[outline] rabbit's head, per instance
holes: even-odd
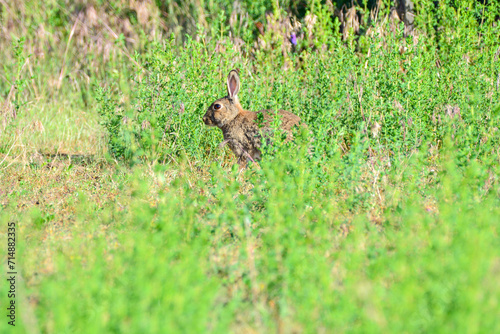
[[[231,70],[227,79],[227,83],[228,95],[225,97],[217,100],[211,104],[203,118],[204,123],[209,126],[213,126],[222,127],[234,119],[242,109],[237,96],[240,86],[240,82],[238,72],[235,70]]]

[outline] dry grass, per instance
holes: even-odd
[[[23,241],[23,283],[31,309],[31,332],[51,333],[65,326],[63,317],[47,301],[58,292],[72,308],[70,318],[84,328],[88,317],[84,305],[115,307],[115,301],[144,308],[125,315],[122,309],[96,311],[104,329],[118,314],[120,324],[132,327],[138,313],[146,323],[165,320],[163,310],[181,310],[168,302],[188,298],[189,312],[204,303],[198,300],[218,288],[206,329],[212,329],[221,313],[228,312],[230,331],[246,333],[276,332],[283,333],[306,333],[316,321],[315,331],[330,331],[324,319],[343,324],[339,331],[364,325],[389,329],[392,322],[403,323],[412,320],[402,309],[431,312],[434,302],[455,313],[456,300],[445,293],[461,293],[460,287],[468,286],[477,300],[482,288],[474,279],[478,262],[487,269],[489,256],[496,259],[486,278],[498,277],[494,238],[498,228],[474,221],[473,209],[483,222],[489,221],[480,201],[490,199],[488,210],[496,213],[494,195],[498,196],[498,177],[493,169],[473,182],[464,177],[448,182],[437,142],[422,149],[426,161],[415,162],[416,151],[397,159],[380,139],[385,125],[369,118],[386,110],[364,111],[363,102],[370,97],[359,83],[347,98],[345,108],[348,113],[358,112],[358,102],[366,125],[363,135],[374,142],[351,163],[344,163],[352,151],[347,139],[338,149],[340,155],[322,164],[264,167],[253,166],[237,174],[234,158],[227,148],[218,150],[216,163],[174,156],[170,165],[144,163],[132,168],[107,156],[105,132],[100,126],[92,93],[97,84],[118,85],[123,93],[130,89],[128,82],[142,62],[132,57],[133,50],[141,51],[148,40],[162,39],[169,33],[195,32],[196,22],[208,30],[210,18],[198,7],[196,13],[178,2],[167,8],[157,8],[153,1],[115,1],[130,12],[117,13],[105,6],[98,7],[95,1],[79,2],[77,12],[58,6],[58,10],[69,17],[65,29],[41,22],[49,18],[41,2],[28,9],[12,1],[0,0],[3,12],[1,49],[12,51],[11,42],[20,35],[29,35],[25,45],[30,57],[18,64],[17,76],[0,73],[2,117],[0,163],[0,217],[16,218]],[[287,36],[296,32],[308,47],[316,47],[314,32],[322,18],[312,13],[304,18],[302,27],[290,13],[266,14],[264,23],[255,26],[248,14],[236,6],[230,16],[227,37],[218,42],[215,52],[224,53],[228,45],[243,53],[237,57],[252,76],[250,59],[264,55],[269,63],[282,58],[284,68],[293,68],[288,54],[295,52]],[[336,12],[327,0],[328,13],[341,18],[342,37],[347,40],[360,31],[365,20],[353,7]],[[454,129],[464,122],[468,111],[454,104],[445,104],[432,116],[436,127],[447,123]],[[368,29],[365,36],[395,37],[399,19],[394,11],[387,18],[374,11],[370,18],[381,23]],[[443,193],[440,177],[458,190],[460,182],[479,191],[476,199]],[[466,226],[461,216],[453,216],[455,202],[461,214],[469,214],[471,238],[458,239]],[[248,45],[233,32],[258,28],[255,43]],[[8,52],[0,53],[12,74],[17,60]],[[38,10],[43,18],[32,32],[27,23]],[[407,107],[398,100],[390,101],[395,113],[407,113]],[[477,302],[472,309],[494,310],[496,304]],[[413,120],[400,123],[404,141]],[[275,76],[271,76],[263,89],[269,97]],[[175,284],[187,280],[186,286],[167,285],[172,271]],[[134,290],[135,279],[144,282],[147,289]],[[16,88],[15,79],[24,79],[24,93]],[[489,129],[490,133],[483,133],[485,144],[498,130]],[[66,289],[78,292],[78,300],[73,304],[75,296],[66,296]],[[188,281],[197,269],[202,273],[195,281]],[[96,295],[87,294],[93,284],[98,287]],[[412,303],[429,297],[430,305]],[[209,280],[216,282],[208,288],[199,285]],[[301,64],[308,64],[308,52],[304,52]],[[497,287],[486,285],[495,297]],[[131,103],[124,98],[118,102],[125,105]],[[335,307],[334,317],[326,313]],[[164,19],[175,12],[171,22]],[[289,154],[293,163],[298,155]],[[22,105],[17,113],[16,102]]]

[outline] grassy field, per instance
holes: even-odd
[[[370,1],[306,1],[71,1],[0,1],[0,239],[3,276],[8,277],[8,223],[16,223],[16,327],[8,324],[9,282],[3,277],[0,287],[1,308],[0,333],[498,333],[500,308],[500,5],[495,1],[416,1],[415,29],[408,35],[388,0],[373,8]],[[226,94],[225,78],[232,68],[241,70],[240,102],[248,110],[285,109],[299,115],[309,128],[285,144],[278,135],[264,150],[264,159],[240,172],[230,148],[219,146],[223,139],[220,129],[206,127],[201,119],[210,103]]]

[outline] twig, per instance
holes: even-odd
[[[64,70],[66,62],[67,55],[71,41],[75,31],[76,26],[79,20],[77,15],[73,26],[70,33],[66,47],[66,49],[64,55],[63,62],[59,76],[57,87],[58,91],[60,89],[62,81],[64,74]]]
[[[14,140],[11,146],[5,154],[3,158],[0,162],[0,166],[4,165],[3,164],[9,156],[10,153],[14,147],[18,146],[16,144],[22,134],[24,134],[24,132],[27,126],[24,126],[19,133],[18,136],[15,136]],[[0,169],[0,170],[4,170],[6,169],[16,161],[23,153],[21,153],[16,157],[9,163],[5,167],[1,168]]]
[[[38,100],[39,99],[39,95],[38,90],[35,83],[32,67],[30,61],[29,63],[29,58],[27,59],[28,65],[28,69],[32,78],[31,80],[33,88],[35,94],[35,98]]]

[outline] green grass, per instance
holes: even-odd
[[[1,333],[175,333],[190,332],[237,333],[499,333],[500,267],[499,219],[500,215],[500,113],[499,6],[469,1],[444,2],[436,8],[431,1],[417,1],[416,31],[405,39],[399,21],[389,18],[389,6],[385,1],[376,22],[361,15],[359,35],[338,31],[339,15],[330,7],[311,0],[299,6],[287,2],[271,3],[243,2],[239,8],[224,2],[181,2],[176,8],[162,2],[148,3],[142,13],[135,2],[77,4],[55,1],[46,4],[28,3],[20,7],[2,5],[0,26],[9,30],[13,44],[2,43],[0,163],[0,244],[7,245],[7,222],[17,222],[17,327],[8,326],[6,316],[0,323]],[[204,125],[201,118],[211,101],[225,94],[225,77],[231,68],[240,68],[242,105],[251,110],[282,108],[298,114],[309,127],[289,144],[278,140],[265,150],[263,161],[240,172],[228,147],[220,148],[221,131]],[[296,49],[287,42],[286,8],[301,24]],[[89,30],[78,25],[71,37],[75,7]],[[8,303],[6,279],[0,287],[2,307]],[[264,22],[265,34],[260,36],[252,20]],[[318,24],[307,28],[310,13],[316,15]],[[249,14],[236,22],[228,13]],[[226,14],[218,14],[216,4],[226,6]],[[99,13],[100,20],[92,21],[92,9]],[[362,2],[355,10],[368,13]],[[48,33],[41,36],[41,24]]]

